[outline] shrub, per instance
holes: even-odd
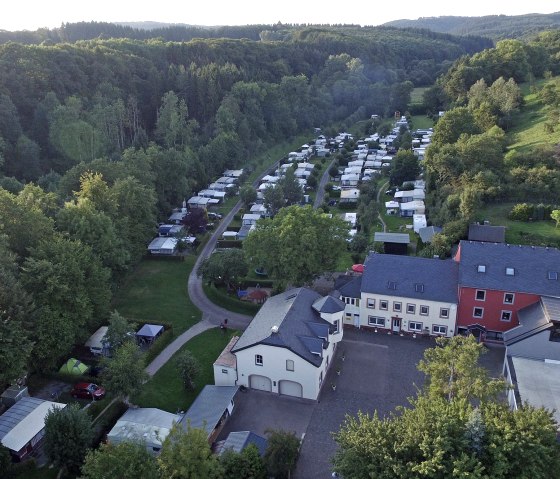
[[[526,203],[522,203],[520,204],[516,204],[512,209],[509,214],[509,218],[512,220],[521,221],[529,221],[529,219],[533,217],[534,210],[534,206]]]

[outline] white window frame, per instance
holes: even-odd
[[[259,366],[263,366],[263,356],[260,354],[255,354],[255,365]]]
[[[448,330],[447,326],[439,325],[436,324],[432,325],[432,333],[438,335],[446,335]]]
[[[473,318],[482,319],[484,316],[484,308],[482,307],[474,307],[473,310]],[[479,310],[481,311],[481,314],[479,315],[476,314],[476,311]]]
[[[406,313],[409,314],[416,314],[416,305],[411,303],[407,303],[406,308]]]
[[[440,313],[439,317],[445,319],[449,319],[449,308],[442,308],[444,307],[440,308]]]
[[[508,292],[504,293],[503,302],[503,304],[513,305],[515,301],[515,293],[511,293]],[[511,302],[506,301],[506,296],[507,296],[510,295],[512,299]]]
[[[500,316],[500,321],[507,322],[511,322],[512,316],[513,315],[512,311],[508,310],[502,310]],[[509,314],[509,319],[504,319],[504,313]]]
[[[368,316],[368,326],[383,327],[385,327],[386,320],[384,317],[372,316]]]
[[[408,327],[409,331],[416,332],[422,332],[423,328],[423,324],[422,322],[414,321],[409,321],[408,323]],[[420,326],[418,327],[412,327],[414,326]]]
[[[295,369],[295,364],[293,360],[289,359],[287,359],[286,362],[286,371],[292,371],[292,373]],[[291,368],[290,370],[289,365],[291,362]]]
[[[334,320],[333,324],[335,329],[334,334],[335,334],[339,333],[340,329],[340,320],[336,319],[338,320]]]
[[[393,304],[393,311],[396,312],[402,312],[402,302],[398,302],[394,301]]]
[[[481,302],[485,301],[486,297],[486,290],[481,290],[477,289],[475,292],[475,300],[477,301],[481,301]],[[479,292],[483,293],[483,298],[481,299],[478,298],[478,294]]]
[[[388,300],[380,300],[379,303],[379,309],[382,310],[386,311],[388,310],[389,302]]]
[[[373,298],[367,298],[367,308],[374,309],[375,309],[375,301],[377,301]]]
[[[420,307],[419,314],[423,316],[428,316],[429,314],[429,306],[424,305],[420,305]],[[426,312],[423,312],[424,307]]]

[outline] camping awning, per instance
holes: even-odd
[[[362,264],[354,264],[352,267],[352,271],[359,273],[363,273],[364,271],[364,265]]]
[[[140,336],[154,338],[163,330],[163,326],[161,325],[145,324],[136,334],[136,336]]]

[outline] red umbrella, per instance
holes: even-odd
[[[352,267],[352,271],[359,273],[363,273],[364,269],[364,265],[362,264],[354,264]]]

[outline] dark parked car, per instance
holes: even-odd
[[[93,383],[77,383],[73,388],[71,392],[71,396],[75,398],[82,398],[95,400],[99,400],[104,397],[106,392],[104,388],[97,385]]]

